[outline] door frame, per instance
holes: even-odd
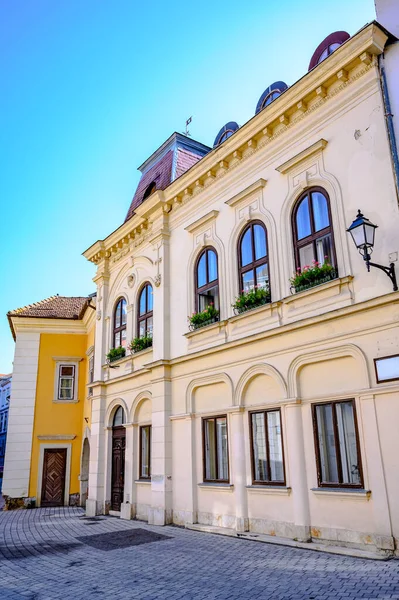
[[[71,464],[72,443],[47,443],[45,444],[40,444],[39,459],[39,463],[37,485],[36,506],[40,507],[41,503],[43,478],[44,458],[44,451],[47,449],[67,449],[66,459],[65,482],[64,501],[63,505],[68,507],[69,503],[70,482]]]

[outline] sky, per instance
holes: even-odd
[[[2,90],[0,97],[0,247],[1,256],[0,319],[0,374],[12,371],[14,345],[5,313],[53,295],[78,296],[94,292],[94,266],[81,255],[92,243],[107,236],[123,222],[140,176],[137,167],[175,131],[184,132],[186,119],[192,115],[191,137],[211,146],[218,131],[228,120],[243,124],[253,116],[259,96],[272,82],[281,80],[290,85],[306,73],[311,55],[320,42],[333,31],[344,30],[352,35],[375,17],[373,0],[337,0],[333,2],[278,0],[184,2],[180,0],[141,2],[134,0],[0,0],[0,71]]]

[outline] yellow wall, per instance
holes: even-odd
[[[30,497],[37,497],[38,493],[37,486],[40,444],[61,443],[58,439],[44,441],[38,440],[38,436],[45,435],[76,435],[75,439],[66,441],[65,444],[72,444],[71,469],[70,487],[69,494],[79,493],[79,485],[78,476],[80,472],[80,462],[82,442],[82,431],[83,411],[86,400],[87,357],[86,355],[88,336],[75,334],[41,334],[40,343],[34,424],[29,493]],[[78,403],[54,403],[54,391],[56,372],[56,362],[52,357],[78,357],[83,359],[79,362],[78,373]]]

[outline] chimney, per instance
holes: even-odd
[[[374,0],[375,4],[376,14],[376,20],[392,34],[399,38],[399,0]]]

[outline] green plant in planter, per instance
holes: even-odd
[[[199,312],[193,314],[188,318],[190,329],[196,329],[203,326],[207,325],[218,320],[219,318],[219,311],[215,309],[214,305],[211,302],[205,309]]]
[[[248,310],[261,306],[265,304],[270,303],[271,299],[270,291],[268,286],[262,286],[258,285],[247,291],[243,291],[236,299],[232,306],[236,314],[240,314]]]
[[[141,351],[147,348],[152,347],[152,336],[144,336],[142,337],[137,337],[132,340],[129,346],[129,348],[132,353],[136,353]]]
[[[126,349],[124,347],[120,346],[116,348],[111,348],[106,357],[108,361],[108,362],[112,362],[124,357],[126,353]]]
[[[330,263],[326,262],[322,264],[314,260],[310,266],[305,266],[302,268],[298,267],[296,272],[290,280],[291,288],[294,288],[296,292],[298,292],[331,280],[337,277],[337,271]]]

